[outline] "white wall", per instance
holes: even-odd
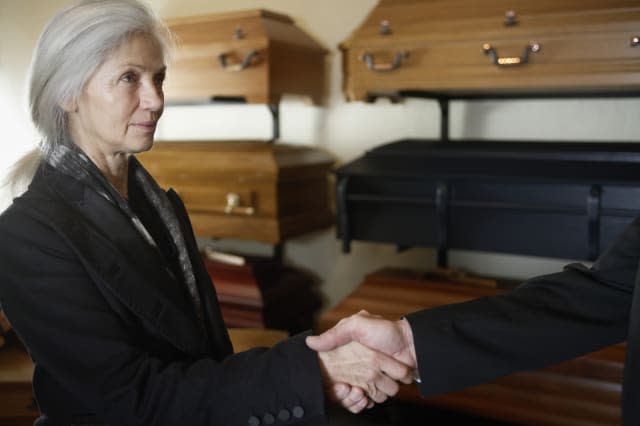
[[[320,145],[334,154],[340,163],[353,159],[374,146],[404,137],[436,137],[439,129],[438,110],[434,101],[412,100],[393,105],[381,100],[374,104],[346,103],[341,92],[341,61],[337,47],[362,21],[375,4],[377,0],[324,0],[319,2],[296,0],[151,0],[152,4],[164,18],[254,8],[264,8],[287,14],[330,51],[330,85],[325,106],[312,108],[294,97],[286,97],[281,106],[281,142]],[[603,140],[640,140],[640,99],[604,100],[511,101],[507,102],[490,101],[474,103],[455,102],[452,107],[451,138]],[[0,123],[4,131],[0,148],[0,170],[5,170],[19,155],[36,142],[27,118],[23,89],[30,55],[42,26],[55,10],[67,2],[62,0],[0,0]],[[287,262],[314,270],[323,279],[322,290],[327,298],[327,307],[335,305],[358,284],[366,273],[386,265],[404,265],[425,268],[434,265],[434,252],[429,249],[415,249],[399,254],[390,245],[354,243],[351,254],[342,254],[333,229],[296,239],[285,244]],[[259,106],[168,107],[158,132],[158,139],[191,138],[216,139],[271,138],[271,120],[266,108]],[[451,265],[480,273],[521,279],[534,275],[558,270],[567,260],[461,252],[451,252]],[[0,208],[9,201],[6,192],[0,195]]]

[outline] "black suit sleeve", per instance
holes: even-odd
[[[478,299],[472,301],[430,309],[407,315],[413,332],[421,380],[420,391],[425,396],[453,391],[469,386],[479,384],[516,371],[540,368],[626,340],[632,297],[640,252],[640,220],[636,219],[590,269],[578,264],[570,264],[560,273],[537,277],[527,281],[517,288],[503,295]]]
[[[82,403],[81,407],[59,406],[67,403],[52,395],[37,395],[43,411],[53,414],[79,410],[88,410],[103,418],[107,424],[146,425],[246,425],[251,415],[262,421],[267,416],[289,415],[289,424],[319,424],[325,421],[324,402],[317,355],[305,346],[303,336],[297,336],[269,349],[256,349],[229,356],[221,362],[208,358],[189,359],[176,351],[164,350],[167,345],[160,336],[145,335],[144,325],[118,311],[117,300],[106,299],[63,238],[45,225],[12,210],[0,216],[0,299],[13,327],[26,344],[38,368]]]

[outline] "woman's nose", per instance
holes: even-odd
[[[158,110],[162,109],[164,101],[164,96],[162,88],[154,84],[145,84],[141,86],[140,101],[142,108],[146,110],[158,111]]]

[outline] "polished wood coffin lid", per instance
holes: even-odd
[[[240,99],[250,103],[277,104],[284,93],[307,96],[316,104],[321,103],[325,85],[325,58],[327,51],[306,33],[296,26],[291,18],[282,14],[259,9],[238,12],[224,13],[170,19],[166,21],[177,42],[177,51],[169,67],[165,89],[166,98],[169,103],[208,101],[212,99]]]
[[[152,150],[137,156],[162,187],[175,189],[183,200],[193,224],[196,235],[209,237],[248,240],[274,244],[299,235],[329,227],[334,223],[333,204],[330,200],[329,174],[333,164],[333,158],[323,150],[313,147],[258,141],[176,141],[172,142],[156,142]]]
[[[344,90],[348,100],[363,100],[375,95],[397,95],[403,92],[424,92],[444,95],[507,94],[521,93],[550,95],[592,92],[602,93],[640,91],[640,4],[635,0],[487,0],[480,2],[473,0],[381,0],[362,24],[341,46],[343,57]]]

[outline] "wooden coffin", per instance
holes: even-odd
[[[330,201],[329,176],[333,161],[327,153],[317,148],[253,141],[231,142],[202,142],[157,142],[151,151],[139,155],[139,159],[163,188],[172,188],[178,192],[185,204],[197,235],[201,236],[255,241],[273,244],[281,243],[286,239],[330,226],[334,219]]]
[[[197,16],[168,20],[167,24],[177,39],[178,47],[169,69],[165,86],[165,94],[167,102],[182,102],[207,101],[213,99],[242,99],[250,103],[278,104],[281,96],[286,93],[308,96],[315,103],[320,103],[323,95],[325,82],[325,58],[327,51],[302,30],[298,28],[288,16],[264,10],[250,10],[248,11]]]
[[[512,374],[488,383],[468,388],[460,391],[429,398],[421,398],[415,385],[404,385],[398,395],[401,399],[467,413],[509,423],[540,426],[545,425],[615,426],[620,424],[620,400],[625,348],[623,343],[544,369]],[[319,332],[328,329],[344,317],[365,309],[372,313],[394,320],[405,314],[426,308],[500,294],[508,289],[511,285],[492,287],[484,285],[470,285],[459,283],[457,279],[443,279],[442,274],[432,274],[428,271],[386,268],[370,274],[358,288],[337,306],[320,317],[318,325]],[[471,283],[478,280],[465,280]]]
[[[351,240],[359,240],[392,243],[402,247],[418,246],[435,248],[485,251],[570,259],[594,260],[640,212],[640,147],[637,143],[575,142],[498,142],[482,141],[438,142],[414,139],[397,141],[374,148],[359,158],[337,169],[337,215],[338,233],[347,252]]]
[[[554,94],[580,92],[597,92],[640,91],[640,4],[635,0],[470,0],[380,0],[361,26],[342,44],[344,75],[344,90],[349,100],[362,100],[375,95],[393,95],[414,91],[455,95],[513,93],[533,93]]]

